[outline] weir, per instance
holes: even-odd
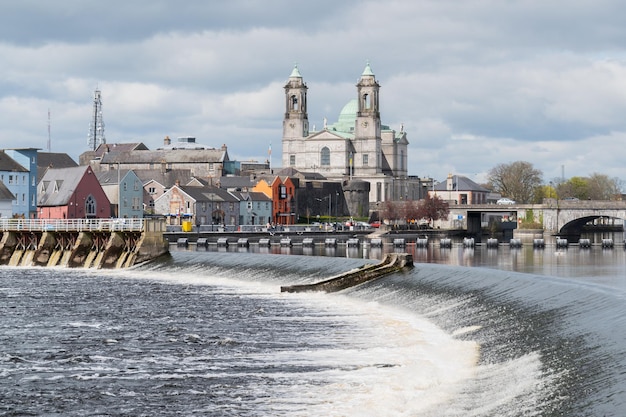
[[[21,266],[42,266],[46,267],[59,266],[74,268],[78,267],[89,268],[121,268],[128,267],[151,260],[168,253],[168,243],[164,236],[166,222],[162,219],[69,219],[65,220],[45,219],[0,219],[0,229],[2,236],[0,243],[0,265]]]
[[[364,283],[381,277],[390,273],[398,271],[405,268],[409,268],[413,266],[413,259],[411,254],[405,253],[388,253],[379,264],[367,265],[357,269],[343,273],[339,275],[317,283],[288,286],[281,286],[281,292],[312,292],[316,291],[329,293],[338,291]]]

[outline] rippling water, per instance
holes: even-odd
[[[446,264],[417,264],[415,268],[336,294],[281,294],[280,285],[311,282],[373,261],[368,259],[231,252],[173,252],[171,260],[123,271],[101,271],[3,267],[0,283],[0,415],[95,416],[213,415],[219,416],[619,416],[626,407],[626,342],[623,314],[625,293],[620,284],[625,268],[615,259],[610,278],[598,283],[581,274],[574,278],[518,273],[515,268],[469,267],[455,265],[464,252],[448,252]],[[439,253],[423,254],[434,262]]]

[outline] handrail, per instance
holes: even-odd
[[[74,232],[91,231],[123,231],[140,232],[144,231],[144,219],[140,218],[86,219],[12,219],[0,219],[0,230],[4,232],[9,231],[70,231]]]

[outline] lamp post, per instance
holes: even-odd
[[[323,198],[316,198],[317,201],[321,201],[320,202],[325,200],[328,199],[328,221],[330,224],[331,218],[331,199],[332,195],[330,193],[329,195]]]

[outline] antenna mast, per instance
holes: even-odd
[[[48,132],[47,151],[50,152],[51,152],[51,123],[50,118],[51,120],[51,113],[49,108],[48,110]]]
[[[102,116],[102,106],[101,91],[97,88],[94,93],[94,98],[92,120],[90,124],[88,139],[88,145],[90,149],[95,151],[100,144],[106,143],[104,132],[104,124]]]

